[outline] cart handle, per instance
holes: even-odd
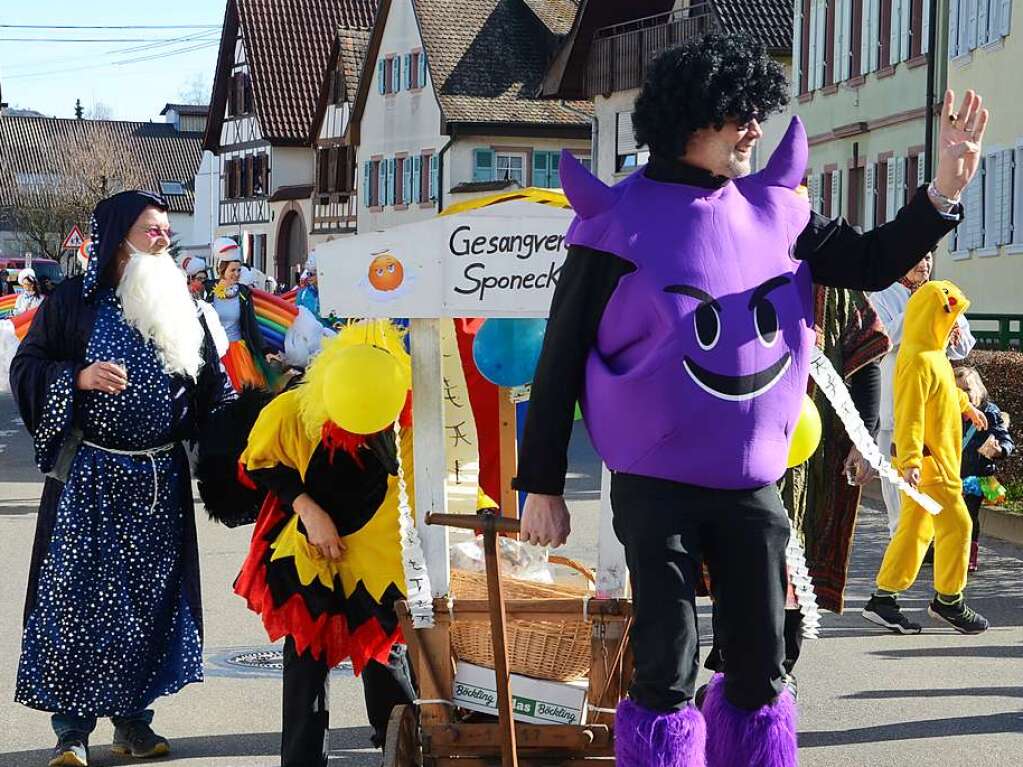
[[[474,530],[484,530],[489,528],[498,533],[509,533],[514,534],[520,532],[520,523],[517,519],[501,517],[492,514],[482,513],[473,515],[463,514],[450,514],[428,513],[425,520],[427,525],[436,525]]]

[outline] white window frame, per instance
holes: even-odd
[[[512,179],[513,168],[502,168],[502,161],[517,160],[521,163],[518,170],[520,177],[516,179],[522,188],[526,187],[527,169],[527,154],[524,152],[503,152],[497,149],[494,154],[494,177],[499,180]]]

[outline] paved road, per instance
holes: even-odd
[[[805,767],[942,767],[966,765],[1023,766],[1023,550],[987,540],[982,550],[983,569],[970,587],[972,604],[990,618],[995,628],[980,637],[962,637],[929,623],[923,613],[929,593],[926,578],[907,597],[908,608],[926,624],[926,633],[912,638],[876,632],[858,616],[884,545],[884,513],[865,507],[859,521],[848,596],[849,610],[844,616],[825,616],[822,640],[806,644],[799,668],[801,764]],[[257,621],[231,593],[230,586],[247,545],[248,531],[226,531],[207,522],[199,511],[206,624],[207,682],[156,703],[158,729],[173,740],[174,757],[160,763],[170,765],[276,766],[280,723],[280,674],[273,669],[243,668],[230,660],[269,649]],[[33,767],[43,764],[52,739],[45,716],[12,703],[17,662],[25,573],[35,520],[33,505],[42,485],[31,464],[31,445],[19,427],[10,398],[0,394],[0,616],[0,767]],[[369,747],[360,683],[342,670],[332,677],[332,766],[375,767],[380,759]],[[577,476],[569,481],[574,530],[569,554],[592,564],[595,559],[598,483],[597,464],[582,434],[573,444],[571,469]],[[111,727],[104,721],[94,735],[94,765],[127,764],[109,753]],[[702,603],[703,629],[709,630],[708,605]]]

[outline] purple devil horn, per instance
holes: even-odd
[[[559,172],[563,190],[576,214],[582,219],[588,219],[612,207],[617,199],[614,191],[594,176],[567,150],[563,148],[560,159]]]
[[[808,159],[808,144],[805,129],[798,116],[793,116],[786,132],[763,170],[759,175],[765,185],[785,187],[795,189],[802,183]]]

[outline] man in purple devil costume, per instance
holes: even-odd
[[[561,272],[532,392],[516,487],[528,493],[521,525],[525,539],[543,545],[561,545],[571,527],[562,495],[575,400],[579,399],[594,446],[613,473],[611,492],[615,531],[625,547],[635,605],[631,639],[636,671],[628,696],[618,707],[615,735],[618,766],[788,767],[796,764],[796,704],[785,683],[783,634],[789,523],[775,483],[782,475],[806,385],[813,338],[812,284],[874,291],[895,282],[961,220],[958,196],[975,172],[987,113],[969,92],[958,115],[952,113],[952,93],[946,93],[935,180],[912,195],[895,220],[862,236],[846,223],[814,214],[799,188],[807,168],[807,138],[796,118],[763,171],[749,176],[752,148],[761,135],[759,121],[786,103],[785,75],[759,44],[734,36],[711,35],[665,52],[653,63],[632,117],[638,142],[650,148],[651,163],[609,189],[566,153],[560,162],[561,181],[577,215],[568,233],[569,255]],[[712,680],[701,712],[692,705],[699,661],[694,592],[702,561],[710,567],[725,671]]]

